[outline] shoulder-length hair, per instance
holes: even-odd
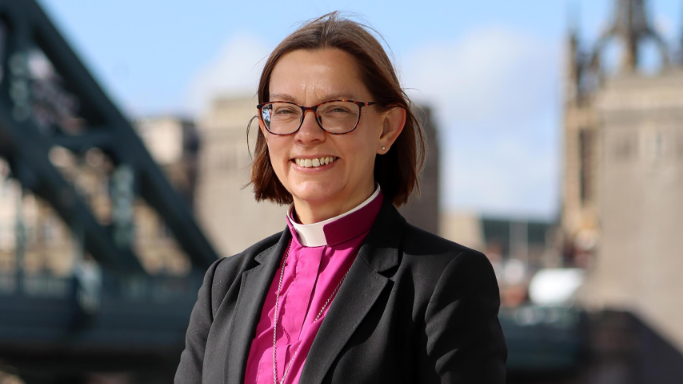
[[[372,95],[378,107],[387,109],[398,107],[405,109],[407,117],[403,130],[386,154],[376,156],[374,167],[374,178],[380,185],[385,198],[396,206],[404,205],[413,191],[419,188],[418,175],[423,165],[425,157],[425,142],[421,124],[416,115],[411,101],[401,87],[392,63],[382,46],[370,31],[377,32],[365,25],[340,16],[338,12],[332,12],[314,20],[307,22],[281,42],[268,57],[261,75],[258,90],[258,103],[269,102],[269,85],[272,72],[277,62],[283,55],[296,50],[315,50],[329,48],[335,48],[346,52],[355,58],[359,68],[361,80]],[[277,177],[271,164],[265,138],[262,132],[259,128],[255,149],[251,173],[251,181],[256,200],[268,200],[281,204],[292,204],[292,197]]]

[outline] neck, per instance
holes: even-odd
[[[294,198],[294,208],[297,220],[302,224],[312,224],[338,216],[351,210],[359,205],[369,198],[375,191],[374,181],[369,187],[363,188],[360,193],[356,193],[352,196],[347,198],[337,199],[336,201],[316,202],[301,200]]]

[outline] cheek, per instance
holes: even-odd
[[[377,139],[373,136],[367,134],[358,137],[358,140],[354,140],[353,142],[346,145],[345,151],[347,155],[347,158],[351,159],[354,166],[360,173],[372,172],[374,168],[374,161],[376,153]]]
[[[368,124],[362,132],[363,133],[362,137],[359,141],[358,146],[358,150],[361,151],[368,157],[374,158],[376,152],[379,145],[379,139],[381,131],[381,128],[379,128],[379,122],[373,121],[372,124]]]
[[[281,144],[283,143],[278,143],[277,140],[269,140],[267,144],[269,158],[272,166],[279,178],[284,170],[284,164],[286,160],[286,147]]]

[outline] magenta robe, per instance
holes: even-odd
[[[300,237],[306,234],[302,232],[298,234],[288,215],[288,225],[292,235],[289,245],[289,255],[285,266],[280,294],[276,344],[277,379],[280,383],[287,364],[291,364],[284,383],[298,383],[304,364],[313,341],[333,300],[327,306],[317,322],[315,320],[324,304],[332,295],[342,279],[351,266],[382,205],[383,197],[381,191],[377,191],[358,209],[324,224],[321,228],[324,232],[324,244],[316,246],[303,246]],[[245,384],[273,384],[273,328],[276,297],[284,254],[267,294],[248,357],[245,375]]]

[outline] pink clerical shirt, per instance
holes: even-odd
[[[276,344],[277,379],[280,383],[286,366],[292,363],[284,382],[292,384],[298,383],[307,356],[314,339],[332,301],[327,306],[317,322],[315,320],[326,301],[331,297],[339,283],[351,266],[365,237],[368,233],[381,207],[383,198],[378,186],[374,194],[358,207],[342,215],[322,222],[309,225],[297,224],[288,214],[288,225],[292,235],[289,245],[289,254],[284,270],[280,294]],[[248,357],[245,375],[245,384],[273,384],[273,330],[276,295],[282,267],[282,260],[267,294]]]

